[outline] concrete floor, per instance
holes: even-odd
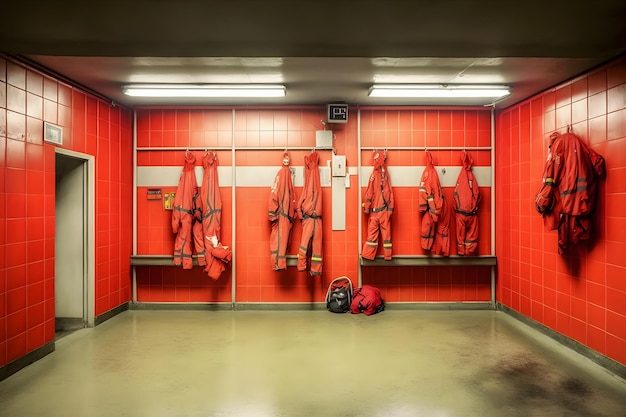
[[[626,383],[597,365],[499,311],[389,311],[373,316],[337,315],[323,311],[126,311],[97,327],[80,330],[57,340],[55,352],[0,382],[0,416],[23,417],[117,417],[130,416],[161,417],[299,417],[333,416],[376,417],[565,416],[626,417]]]

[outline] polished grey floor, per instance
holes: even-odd
[[[577,354],[501,312],[487,311],[389,311],[373,316],[337,315],[322,311],[127,311],[92,329],[79,330],[56,341],[56,351],[0,383],[0,416],[18,417],[45,416],[74,417],[228,417],[329,416],[378,417],[563,416],[626,417],[626,383]]]

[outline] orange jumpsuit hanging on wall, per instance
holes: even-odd
[[[367,237],[362,250],[362,258],[370,260],[374,260],[378,246],[378,240],[379,232],[383,240],[384,260],[392,260],[391,219],[394,208],[394,199],[389,176],[385,162],[386,157],[380,151],[374,151],[374,168],[369,180],[368,186],[365,193],[363,208],[364,214],[370,214],[368,224]]]
[[[606,171],[604,158],[592,149],[574,134],[569,131],[565,134],[553,133],[550,137],[550,149],[544,170],[543,182],[535,198],[537,211],[543,216],[545,226],[550,230],[558,229],[558,254],[565,254],[570,244],[576,244],[591,237],[591,215],[595,207],[600,179],[604,178]]]
[[[477,215],[480,199],[480,195],[477,182],[472,170],[473,161],[470,154],[463,152],[461,156],[462,169],[457,179],[454,194],[454,199],[456,226],[457,254],[461,256],[473,254],[476,251],[478,242],[478,220]]]
[[[295,194],[289,165],[291,160],[287,152],[283,156],[283,165],[277,174],[271,189],[268,205],[268,209],[269,219],[271,223],[270,248],[271,265],[274,270],[282,270],[286,269],[286,257],[290,236],[290,232],[295,218],[296,206]]]
[[[426,166],[422,174],[420,183],[418,199],[419,203],[419,211],[423,214],[421,228],[421,245],[423,249],[430,251],[434,254],[449,255],[449,229],[450,217],[449,209],[442,190],[437,172],[434,167],[431,153],[426,152]]]
[[[302,222],[302,234],[301,241],[298,252],[298,271],[305,271],[307,268],[307,254],[311,246],[311,258],[310,275],[321,275],[322,271],[322,199],[319,168],[319,152],[314,152],[305,157],[304,185],[303,192],[297,204],[296,209],[297,213]]]
[[[217,168],[219,163],[215,152],[207,152],[203,158],[203,165],[204,171],[199,200],[202,208],[202,225],[203,239],[206,256],[206,266],[204,270],[212,279],[218,279],[225,269],[225,265],[231,261],[232,257],[232,253],[227,246],[221,245],[221,222],[222,202],[219,190],[219,184]]]
[[[193,209],[193,198],[197,191],[197,185],[194,168],[196,159],[193,153],[186,153],[185,163],[179,181],[174,199],[174,205],[172,213],[172,231],[177,234],[174,245],[174,253],[173,264],[177,266],[181,266],[185,269],[192,269],[193,265],[192,255],[193,247],[192,225],[194,220]]]

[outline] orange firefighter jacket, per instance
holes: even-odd
[[[426,250],[431,250],[435,239],[436,225],[439,219],[443,204],[443,194],[438,175],[433,164],[432,155],[426,151],[426,165],[421,177],[418,197],[419,211],[423,214],[421,228],[421,247]]]
[[[289,165],[290,161],[289,155],[286,152],[283,156],[283,165],[277,174],[271,189],[268,204],[268,216],[271,223],[270,246],[270,259],[273,270],[281,270],[286,269],[286,258],[290,237],[290,232],[295,218],[296,206],[295,194]]]
[[[320,181],[319,164],[319,152],[314,152],[305,157],[304,187],[302,194],[296,206],[296,211],[302,222],[302,233],[300,245],[298,251],[298,271],[305,271],[307,267],[307,254],[310,246],[311,250],[311,260],[310,275],[321,275],[322,271],[322,193]]]
[[[203,158],[203,163],[204,173],[200,193],[199,204],[202,209],[202,230],[206,261],[206,266],[204,269],[208,276],[215,280],[219,278],[225,269],[225,264],[229,263],[232,259],[232,253],[227,246],[223,246],[221,242],[221,222],[222,202],[219,187],[219,182],[217,168],[219,164],[216,152],[207,152]]]
[[[173,264],[177,266],[181,266],[185,269],[190,269],[194,266],[192,257],[193,245],[192,225],[194,220],[193,208],[193,200],[197,190],[197,185],[194,168],[196,159],[193,153],[187,153],[184,166],[179,181],[175,195],[171,223],[173,233],[177,234],[174,244],[174,253]]]
[[[590,148],[579,138],[571,132],[562,135],[555,132],[550,137],[548,158],[546,162],[541,186],[535,198],[536,209],[543,216],[545,226],[550,230],[558,229],[558,251],[560,255],[566,252],[570,244],[576,244],[581,240],[588,240],[591,235],[591,222],[590,217],[595,207],[598,192],[599,180],[605,176],[605,162],[603,157]]]
[[[454,192],[454,202],[456,225],[457,255],[469,255],[474,253],[477,249],[478,237],[478,220],[477,215],[480,199],[480,194],[477,182],[472,170],[473,161],[470,154],[463,152],[461,156],[462,168],[457,180]]]
[[[375,150],[374,157],[374,168],[369,180],[368,186],[365,192],[363,207],[364,214],[369,214],[367,237],[362,250],[362,257],[371,260],[375,258],[378,246],[378,240],[379,232],[383,240],[383,250],[385,260],[392,260],[391,219],[394,208],[394,198],[389,175],[385,163],[385,157],[379,152]]]

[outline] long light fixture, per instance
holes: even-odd
[[[444,84],[381,84],[372,86],[369,91],[369,97],[376,97],[403,98],[491,98],[495,99],[503,97],[510,94],[510,87],[499,85],[494,85]]]
[[[210,84],[136,84],[134,85],[127,85],[122,87],[123,93],[129,96],[136,97],[171,98],[252,98],[275,97],[284,97],[286,93],[285,87],[281,85],[249,84],[230,84],[226,85]]]

